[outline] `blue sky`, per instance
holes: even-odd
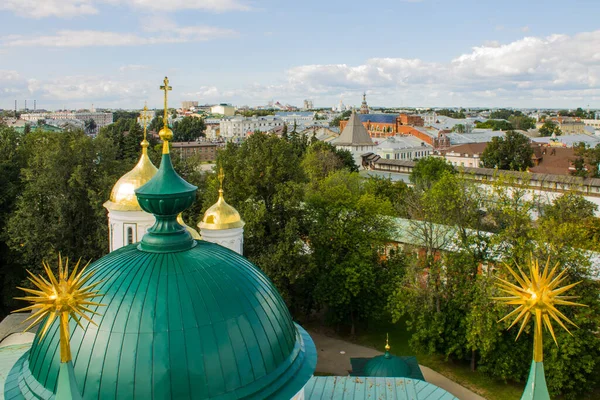
[[[346,1],[148,0],[1,0],[0,5],[0,108],[14,108],[14,99],[31,104],[35,98],[39,108],[115,107],[140,108],[146,100],[151,108],[160,106],[159,86],[164,75],[170,75],[173,101],[228,102],[238,105],[259,105],[271,100],[300,105],[304,98],[312,99],[316,106],[332,106],[342,100],[348,104],[359,104],[361,92],[366,91],[370,105],[397,106],[584,107],[600,108],[600,1],[448,1],[444,0]]]

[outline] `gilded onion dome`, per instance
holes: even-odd
[[[221,169],[219,175],[220,184],[219,197],[217,202],[206,211],[201,222],[197,225],[201,229],[218,230],[222,230],[238,228],[242,228],[245,224],[241,218],[237,210],[226,202],[223,195],[223,188],[222,188],[224,176],[222,168]]]
[[[142,154],[138,162],[134,168],[120,178],[114,186],[111,192],[110,199],[104,205],[107,209],[117,211],[141,211],[138,201],[135,194],[135,190],[147,183],[156,174],[157,169],[148,157],[147,150],[149,143],[146,139],[146,125],[144,122],[144,138],[141,143],[142,149]],[[144,107],[144,111],[147,111],[147,107]],[[147,113],[143,113],[144,119]]]
[[[185,228],[189,232],[193,239],[200,240],[201,240],[201,237],[199,233],[194,229],[186,224],[183,219],[181,212],[177,217],[177,222]]]

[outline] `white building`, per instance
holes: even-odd
[[[382,158],[398,160],[414,160],[426,157],[433,153],[433,147],[419,139],[413,136],[406,136],[396,135],[386,139],[375,146],[373,152]]]
[[[303,104],[303,108],[306,110],[310,110],[314,108],[313,105],[313,101],[308,99],[305,99]]]
[[[36,122],[41,119],[61,121],[74,120],[86,121],[92,119],[93,119],[97,126],[96,131],[105,126],[113,123],[113,114],[108,112],[81,112],[62,111],[58,112],[53,112],[33,113],[21,114],[21,119],[32,122]]]
[[[213,114],[219,114],[223,115],[227,117],[230,117],[235,115],[235,107],[232,106],[227,104],[220,104],[211,107],[209,111]]]
[[[270,116],[258,117],[245,117],[239,116],[228,119],[220,120],[220,137],[228,140],[235,138],[244,138],[248,135],[256,131],[267,132],[278,127],[282,127],[285,123],[282,119],[269,115]]]

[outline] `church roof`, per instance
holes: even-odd
[[[343,400],[376,399],[415,400],[458,400],[455,396],[436,386],[420,380],[401,378],[385,378],[324,376],[314,376],[307,384],[305,388],[305,400]]]
[[[339,137],[332,142],[336,145],[373,145],[373,142],[371,138],[366,129],[355,112],[352,112],[349,120]]]
[[[369,121],[375,123],[382,123],[395,124],[398,116],[397,114],[379,113],[377,114],[359,114],[359,118],[361,122],[365,122]]]
[[[412,356],[396,356],[388,353],[389,357],[386,358],[386,354],[370,358],[351,358],[352,371],[351,376],[380,377],[398,377],[425,380],[419,366],[416,358]]]
[[[91,316],[97,327],[82,320],[84,328],[79,328],[71,320],[71,343],[75,376],[83,397],[132,399],[137,398],[265,398],[274,393],[285,393],[289,399],[308,381],[316,366],[316,353],[310,337],[298,326],[294,324],[284,302],[273,285],[261,271],[240,255],[216,244],[200,241],[191,250],[169,253],[153,253],[141,251],[135,243],[113,252],[88,267],[97,271],[88,283],[105,279],[97,288],[104,295],[97,300],[107,306],[96,309],[101,315]],[[6,399],[35,398],[33,393],[44,395],[55,391],[60,367],[58,326],[56,322],[42,340],[36,339],[31,349],[12,370],[7,381],[22,378],[30,384],[21,387],[19,395]]]

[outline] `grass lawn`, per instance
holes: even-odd
[[[415,355],[419,363],[432,369],[489,400],[519,400],[523,392],[524,384],[507,383],[489,377],[477,371],[472,372],[468,364],[460,364],[450,361],[446,361],[444,357],[434,355],[420,354],[411,349],[409,345],[410,333],[406,331],[405,323],[401,322],[396,324],[382,324],[378,326],[371,326],[368,332],[360,333],[352,340],[357,343],[384,351],[385,339],[385,334],[388,333],[392,353],[398,355]]]

